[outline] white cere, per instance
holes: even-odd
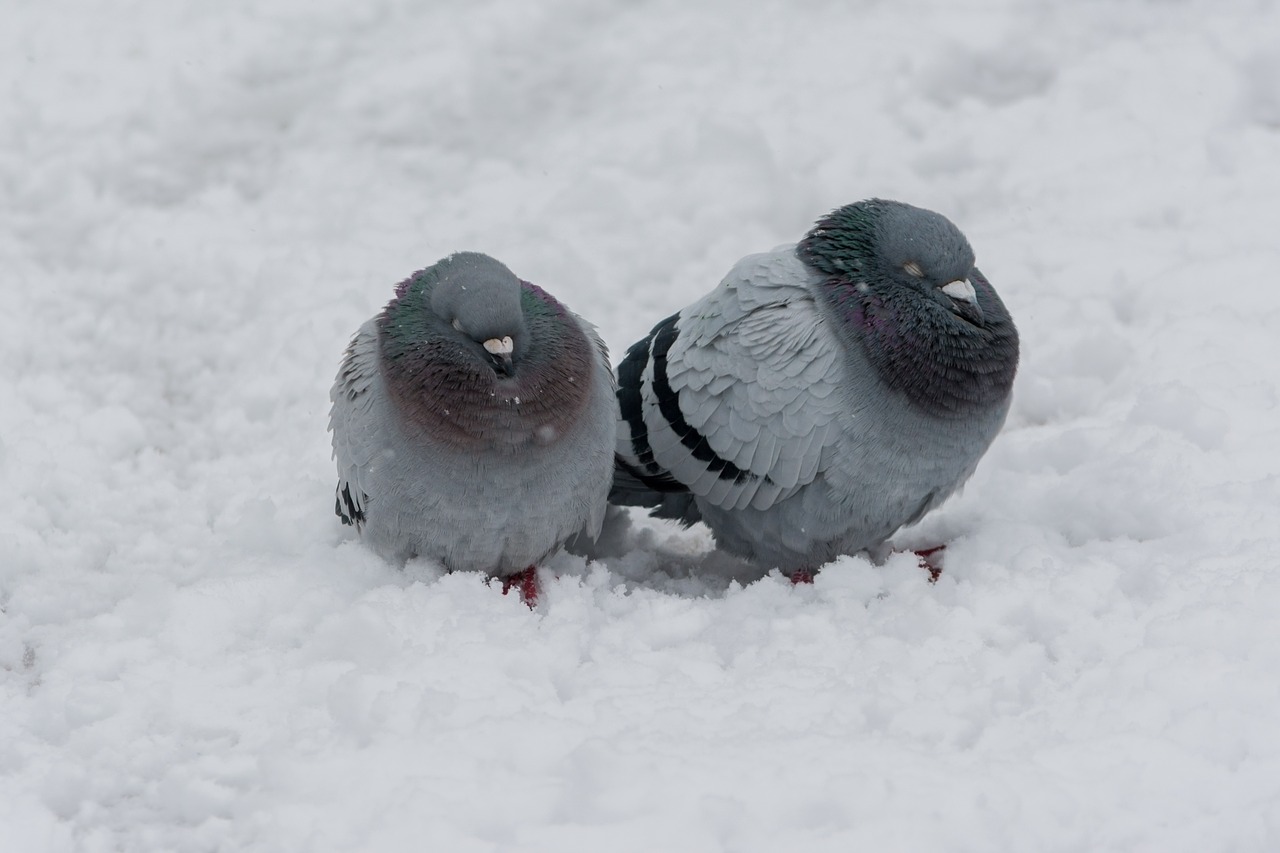
[[[453,319],[452,324],[453,328],[461,333],[463,330],[462,325],[458,319]]]
[[[494,355],[511,354],[513,350],[513,342],[511,336],[505,336],[501,338],[492,338],[483,342],[483,346],[487,352]]]
[[[972,284],[968,279],[951,281],[940,289],[954,299],[971,303],[976,302],[976,292]]]
[[[909,274],[918,278],[923,278],[924,274],[923,270],[919,264],[915,261],[908,261],[903,265],[903,269]]]

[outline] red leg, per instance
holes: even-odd
[[[935,583],[940,575],[942,570],[941,553],[946,549],[944,544],[930,548],[913,551],[917,556],[920,567],[929,572],[930,576],[930,583]]]
[[[513,586],[518,590],[522,599],[531,610],[537,603],[539,595],[539,589],[535,566],[530,566],[522,571],[502,578],[503,585],[502,592],[505,596]]]
[[[804,584],[812,584],[814,581],[814,573],[806,569],[800,569],[792,572],[789,576],[793,585]]]

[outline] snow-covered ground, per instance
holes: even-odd
[[[0,18],[0,851],[12,851],[1254,851],[1280,848],[1280,3],[1239,0],[718,3],[476,2],[90,2],[7,0]],[[937,585],[904,554],[879,567],[844,557],[803,587],[711,552],[709,536],[638,519],[602,544],[596,562],[565,554],[546,565],[536,613],[472,575],[383,565],[334,518],[326,398],[343,346],[405,275],[456,249],[487,250],[597,323],[617,356],[656,321],[712,286],[740,255],[794,240],[830,207],[876,194],[941,210],[965,230],[1021,328],[1024,355],[1009,422],[963,495],[897,538],[902,547],[951,542]]]

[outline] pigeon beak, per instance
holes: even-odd
[[[482,345],[490,355],[496,370],[507,377],[513,373],[513,342],[511,336],[505,336],[501,338],[492,338],[484,341]]]
[[[949,282],[938,289],[951,300],[950,309],[962,318],[975,325],[982,326],[984,321],[984,314],[978,302],[975,288],[968,279],[960,279]]]

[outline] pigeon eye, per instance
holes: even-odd
[[[906,272],[914,277],[920,278],[924,278],[924,272],[918,263],[914,261],[908,261],[903,266],[903,268]]]

